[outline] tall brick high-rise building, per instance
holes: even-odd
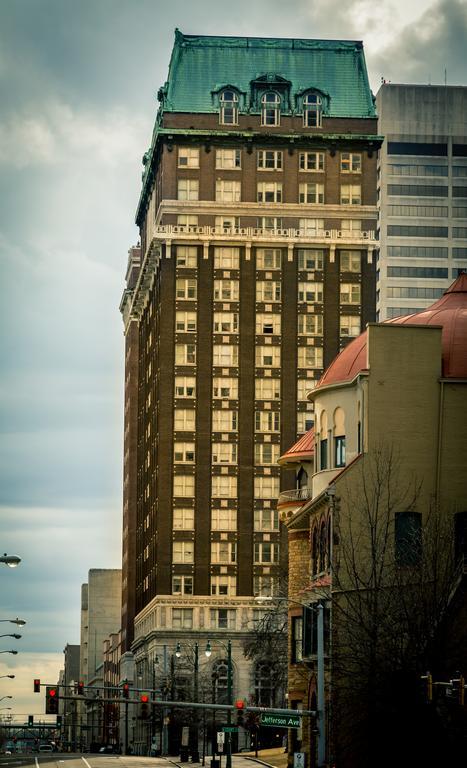
[[[305,395],[344,344],[362,330],[375,314],[376,157],[380,142],[361,42],[190,36],[176,32],[168,79],[158,93],[160,104],[150,148],[145,154],[142,190],[136,217],[141,232],[141,253],[131,250],[127,287],[121,305],[127,338],[124,559],[124,637],[135,653],[138,673],[144,678],[157,651],[183,637],[239,640],[255,625],[254,595],[271,593],[277,584],[281,562],[281,539],[276,501],[280,489],[295,489],[295,475],[277,465],[278,456],[310,426],[312,418]],[[239,696],[259,689],[235,656],[234,689]]]

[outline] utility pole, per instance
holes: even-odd
[[[324,606],[322,602],[318,602],[317,607],[318,612],[317,629],[317,715],[318,737],[318,768],[324,768],[326,759],[326,729],[325,706],[324,666]]]

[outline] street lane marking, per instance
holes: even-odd
[[[88,768],[92,768],[88,761],[82,756],[82,758],[81,758],[87,767]]]
[[[35,762],[36,768],[39,768],[39,762],[37,757],[33,758],[35,759]]]

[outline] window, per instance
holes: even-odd
[[[298,302],[313,302],[315,303],[323,301],[323,282],[307,282],[298,282]]]
[[[193,577],[185,575],[179,575],[177,576],[173,576],[172,581],[172,594],[176,595],[178,594],[193,595]]]
[[[443,238],[448,236],[448,227],[441,226],[393,225],[387,225],[387,236],[406,237],[426,237],[430,238],[437,237]],[[453,230],[453,236],[455,236],[455,232]]]
[[[361,287],[359,283],[342,283],[340,287],[340,300],[341,304],[360,304],[361,298]]]
[[[217,202],[222,202],[226,203],[239,202],[241,201],[241,182],[238,180],[226,180],[218,179],[216,182],[216,194],[215,198]]]
[[[297,663],[302,661],[303,657],[303,617],[301,616],[293,616],[291,619],[291,659],[292,663]]]
[[[236,626],[236,613],[235,609],[225,609],[210,609],[210,625],[211,629],[227,629],[234,630]]]
[[[257,202],[262,203],[278,203],[282,202],[282,183],[278,182],[257,182]]]
[[[238,399],[238,378],[213,377],[213,398],[218,399]]]
[[[237,495],[237,479],[236,477],[221,475],[214,475],[212,478],[212,498],[235,498]]]
[[[237,510],[229,508],[217,508],[211,510],[211,530],[216,531],[236,531],[237,527]]]
[[[193,227],[198,227],[198,215],[187,215],[183,214],[177,216],[177,226],[186,228]]]
[[[194,530],[194,508],[174,508],[173,513],[173,530]]]
[[[199,193],[199,181],[196,179],[178,179],[178,187],[177,198],[178,200],[193,201],[197,201]]]
[[[174,541],[173,544],[173,563],[194,563],[194,541]]]
[[[195,431],[195,421],[196,413],[194,409],[174,409],[174,427],[175,431]]]
[[[232,216],[215,216],[215,226],[224,230],[231,230],[240,227],[240,217]]]
[[[175,330],[178,332],[196,332],[196,312],[189,312],[177,311],[175,321]]]
[[[315,183],[303,183],[299,185],[299,203],[304,204],[309,204],[324,203],[324,185]]]
[[[237,464],[237,443],[221,442],[216,442],[212,444],[212,460],[213,464]]]
[[[313,428],[314,422],[313,416],[309,413],[305,412],[298,412],[297,415],[297,434],[303,434]]]
[[[282,151],[270,150],[258,150],[257,155],[257,168],[260,170],[282,170]]]
[[[229,312],[214,312],[214,333],[236,333],[238,330],[238,314]]]
[[[280,97],[275,92],[268,92],[263,95],[261,101],[262,106],[261,117],[261,124],[264,126],[276,126],[280,125]]]
[[[282,228],[282,219],[277,217],[262,217],[257,219],[257,228],[264,229],[270,232]]]
[[[175,343],[175,365],[196,365],[196,344],[185,344]]]
[[[276,465],[279,457],[279,446],[271,443],[257,443],[255,446],[255,465]]]
[[[419,205],[391,205],[387,206],[387,212],[389,216],[414,217],[427,217],[432,218],[441,217],[448,217],[448,206],[441,206]],[[456,217],[456,208],[453,208],[453,216]],[[467,215],[467,208],[466,210],[466,214],[459,214],[462,215]]]
[[[323,347],[307,346],[298,348],[298,368],[323,368]]]
[[[422,537],[421,514],[413,511],[395,513],[395,553],[396,561],[399,566],[406,567],[414,566],[420,563],[422,552]]]
[[[272,667],[269,663],[257,663],[255,666],[254,689],[254,702],[256,706],[265,707],[272,707],[275,702],[276,679]]]
[[[213,366],[224,367],[234,366],[238,365],[238,345],[223,345],[213,344]]]
[[[193,497],[194,493],[194,476],[190,475],[174,475],[173,482],[173,497],[189,498]]]
[[[193,609],[189,608],[172,608],[172,629],[193,629]]]
[[[356,236],[360,236],[361,230],[361,224],[362,224],[361,220],[353,219],[342,219],[341,222],[341,230],[344,232],[349,234],[353,232],[356,233]]]
[[[254,497],[257,499],[277,499],[279,492],[279,478],[268,476],[254,477]]]
[[[223,301],[239,301],[239,281],[235,280],[214,280],[214,300]]]
[[[263,334],[261,335],[271,334],[280,335],[281,329],[281,318],[280,314],[274,314],[270,313],[264,314],[260,313],[256,315],[256,334]]]
[[[220,105],[220,109],[219,120],[220,124],[229,125],[234,125],[238,123],[238,97],[234,90],[227,89],[221,92],[219,101]]]
[[[192,300],[197,298],[197,283],[196,279],[190,279],[176,278],[176,299],[182,299]]]
[[[178,152],[178,167],[182,167],[199,168],[199,149],[195,148],[179,147]]]
[[[298,263],[298,270],[323,270],[324,253],[323,250],[303,249],[297,249]]]
[[[340,253],[340,272],[351,272],[360,273],[361,269],[361,255],[359,251],[353,251],[342,250]]]
[[[215,575],[211,575],[211,595],[224,596],[236,596],[236,576]]]
[[[341,173],[360,173],[362,168],[362,155],[359,153],[341,152]]]
[[[175,397],[180,398],[191,398],[195,397],[196,393],[196,379],[193,377],[185,377],[175,376]]]
[[[176,263],[177,267],[186,267],[197,268],[197,248],[193,246],[177,246],[176,251]]]
[[[344,204],[351,205],[361,205],[361,185],[357,184],[352,185],[350,184],[346,184],[341,186],[340,191],[340,202],[343,206]]]
[[[346,462],[345,455],[345,436],[336,436],[334,439],[334,449],[335,447],[334,463],[335,467],[344,467]]]
[[[401,196],[432,197],[448,197],[448,187],[439,185],[405,184],[388,184],[387,191],[388,195]]]
[[[411,176],[448,177],[448,167],[439,165],[409,164],[394,164],[390,163],[387,167],[388,174],[392,175]]]
[[[212,432],[236,432],[238,428],[238,412],[233,410],[214,410],[212,413]]]
[[[361,320],[359,315],[340,315],[340,337],[355,337],[360,335],[361,329]]]
[[[229,247],[214,247],[214,268],[226,270],[231,269],[239,269],[240,256],[240,252],[239,248]]]
[[[298,333],[301,335],[314,335],[323,336],[323,316],[319,314],[312,314],[308,313],[306,314],[299,314],[297,318],[298,324]]]
[[[389,266],[387,269],[387,276],[390,277],[418,278],[427,279],[443,279],[448,278],[448,268],[428,267],[393,267]]]
[[[420,246],[410,246],[395,245],[387,247],[388,255],[392,258],[416,258],[427,259],[431,258],[435,259],[442,258],[448,258],[448,247]],[[453,249],[453,257],[456,257],[455,249]]]
[[[237,169],[241,168],[241,149],[229,149],[223,148],[216,150],[216,169]]]
[[[254,511],[254,530],[260,532],[279,531],[279,514],[277,509],[260,509]]]
[[[299,167],[300,171],[324,171],[324,152],[299,152]]]
[[[254,576],[254,587],[253,585],[254,595],[267,597],[275,595],[277,592],[277,578],[270,575],[266,575],[258,574]]]
[[[266,302],[281,301],[281,283],[278,281],[267,280],[269,281],[258,281],[256,284],[256,300],[260,302]]]
[[[279,544],[270,542],[254,542],[254,564],[278,564],[279,560]]]
[[[281,269],[281,249],[277,248],[265,248],[263,249],[257,249],[256,254],[256,263],[257,269]]]
[[[324,231],[324,219],[306,218],[301,218],[299,221],[299,228],[305,236],[316,237],[319,233]]]
[[[320,469],[323,470],[327,469],[327,438],[323,439],[321,439],[320,444]]]
[[[387,287],[387,298],[416,298],[433,299],[440,298],[444,292],[444,288],[421,287],[403,286],[398,287]]]
[[[313,390],[316,384],[315,379],[308,378],[304,379],[297,379],[297,400],[300,402],[309,402],[307,397],[307,393]]]
[[[271,411],[256,411],[255,416],[255,430],[258,432],[278,432],[280,428],[280,413],[277,411]]]
[[[259,367],[273,367],[277,368],[280,367],[280,354],[281,350],[279,346],[256,346],[255,364]]]
[[[317,94],[309,93],[304,96],[302,104],[303,108],[303,123],[304,127],[321,127],[322,123],[322,100]]]
[[[280,379],[264,378],[264,379],[255,379],[255,398],[259,400],[276,400],[280,398]]]
[[[220,541],[215,542],[211,542],[211,563],[235,564],[236,560],[236,542]]]
[[[193,442],[174,442],[174,462],[179,463],[194,463],[195,457],[195,446]]]

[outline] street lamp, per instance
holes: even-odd
[[[13,674],[9,674],[7,675],[0,675],[0,679],[3,678],[7,678],[14,679],[15,677],[15,675]]]
[[[7,553],[4,553],[4,555],[0,557],[0,563],[2,563],[6,565],[11,568],[15,568],[16,567],[20,564],[21,560],[22,559],[15,555],[7,555]]]
[[[19,626],[24,626],[26,623],[26,621],[22,619],[16,618],[14,619],[0,619],[0,622],[9,622],[15,624]]]
[[[1,701],[5,699],[10,699],[14,698],[10,695],[8,695],[1,697],[0,700]]]
[[[14,633],[15,634],[0,634],[0,638],[3,637],[11,637],[15,639],[20,639],[22,636],[18,634]]]
[[[1,650],[0,653],[10,653],[17,656],[18,652],[17,650]]]
[[[233,705],[232,686],[232,646],[231,641],[229,638],[227,645],[216,638],[217,642],[222,646],[227,649],[227,696],[229,705]],[[232,768],[231,730],[227,731],[227,743],[226,768]],[[208,639],[206,647],[205,654],[208,659],[212,655],[212,650],[211,643]],[[227,727],[230,728],[231,724],[231,711],[229,707],[227,714]]]

